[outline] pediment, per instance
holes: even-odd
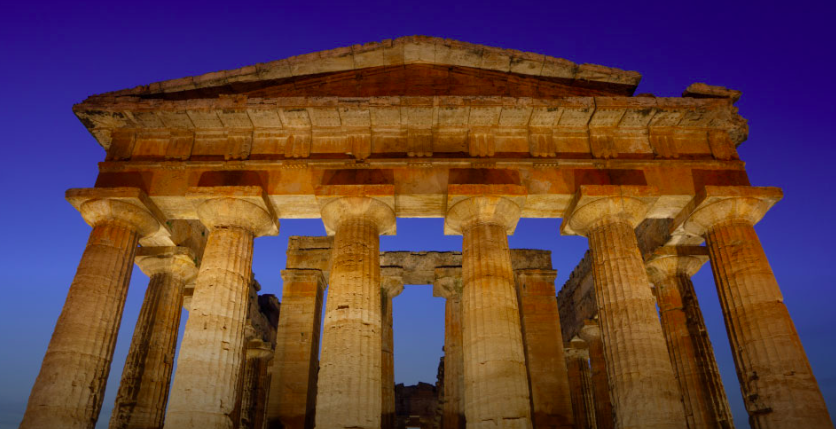
[[[181,100],[215,98],[221,95],[243,95],[256,98],[293,97],[445,96],[496,96],[550,98],[577,96],[632,96],[641,78],[640,73],[590,64],[577,64],[567,60],[533,53],[492,47],[433,37],[411,36],[396,39],[322,51],[236,69],[165,81],[100,95],[109,97],[130,96],[148,99]]]

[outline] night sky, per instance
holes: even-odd
[[[65,189],[92,186],[105,153],[71,112],[71,107],[89,95],[153,82],[254,64],[316,51],[415,34],[438,36],[638,71],[644,75],[637,92],[676,97],[693,81],[741,89],[740,113],[749,120],[750,136],[739,149],[753,185],[783,187],[786,196],[756,227],[831,411],[836,409],[836,327],[833,214],[836,105],[833,77],[834,36],[832,19],[836,1],[738,4],[731,2],[619,2],[614,6],[598,2],[489,3],[425,2],[416,5],[342,1],[331,5],[308,2],[196,2],[191,4],[124,1],[39,3],[5,2],[0,13],[0,138],[3,160],[0,176],[2,186],[0,268],[0,429],[17,427],[90,229],[64,198]],[[396,382],[411,384],[421,381],[434,383],[443,340],[444,301],[432,296],[430,286],[410,286],[394,301]],[[711,272],[707,265],[693,278],[738,428],[748,427]],[[511,246],[552,250],[559,289],[588,246],[584,237],[560,237],[557,220],[523,219],[510,241]],[[281,235],[256,239],[254,271],[265,292],[281,296],[280,270],[285,266],[285,251],[289,235],[323,235],[324,229],[320,220],[281,220]],[[442,236],[442,219],[398,219],[398,236],[380,238],[382,250],[461,250],[461,238]],[[98,428],[106,426],[148,278],[135,268]]]

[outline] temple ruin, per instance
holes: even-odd
[[[722,383],[690,276],[710,260],[745,405],[753,428],[833,428],[827,408],[754,227],[783,194],[779,188],[752,186],[736,148],[747,139],[748,126],[734,105],[741,92],[696,82],[678,98],[635,93],[641,74],[536,54],[430,37],[415,36],[341,48],[91,96],[72,109],[106,153],[93,187],[68,189],[66,197],[92,229],[30,397],[21,429],[94,428],[98,419],[134,263],[150,278],[110,422],[110,429],[349,428],[393,428],[403,423],[396,415],[391,301],[408,285],[427,285],[445,304],[445,354],[438,388],[423,388],[437,393],[435,428],[733,428],[727,397],[737,390]],[[521,218],[562,218],[560,230],[543,233],[587,236],[590,249],[558,293],[548,251],[509,249],[507,238]],[[322,218],[328,236],[290,238],[281,299],[259,292],[252,270],[253,241],[278,234],[280,219]],[[379,236],[396,234],[396,217],[443,217],[445,234],[463,235],[462,252],[379,252]],[[172,368],[182,307],[190,311],[174,372]]]

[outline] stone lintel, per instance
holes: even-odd
[[[782,189],[775,187],[725,186],[707,186],[699,190],[691,201],[676,218],[673,225],[678,225],[683,233],[698,236],[703,236],[705,230],[718,223],[734,219],[745,221],[753,225],[760,221],[769,209],[783,198]]]
[[[657,188],[652,186],[588,185],[581,185],[577,191],[564,216],[561,226],[561,235],[585,235],[587,229],[594,223],[606,216],[612,216],[628,220],[634,228],[642,221],[659,198],[659,192]]]
[[[645,261],[650,261],[661,257],[670,256],[693,256],[697,257],[702,256],[708,256],[708,250],[705,246],[689,245],[679,245],[675,246],[663,246],[655,249],[649,255],[645,255]]]
[[[248,207],[241,207],[242,210],[235,210],[229,207],[219,207],[220,210],[213,210],[214,213],[205,213],[212,217],[249,218],[244,223],[251,224],[255,236],[272,235],[277,235],[279,230],[277,213],[261,186],[212,186],[210,187],[190,187],[186,196],[198,211],[198,216],[201,216],[201,207],[214,200],[231,200],[240,201],[248,204],[255,210],[251,212],[240,212]],[[216,219],[202,219],[203,224],[215,222]],[[261,209],[264,213],[256,213],[256,209]]]
[[[133,187],[116,187],[112,188],[74,188],[66,190],[65,199],[80,212],[83,204],[92,200],[115,200],[136,206],[150,214],[159,224],[159,228],[157,232],[140,239],[140,244],[150,246],[172,246],[176,245],[171,236],[171,231],[166,223],[166,218],[164,214],[142,189]]]

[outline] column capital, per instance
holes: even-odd
[[[433,296],[447,298],[461,297],[462,289],[462,267],[437,267],[435,270],[435,274],[433,284]]]
[[[404,290],[403,275],[403,267],[397,266],[387,266],[380,269],[381,288],[388,298],[391,299],[399,295]]]
[[[149,277],[161,273],[167,273],[175,275],[183,279],[185,283],[190,283],[196,277],[198,270],[196,266],[196,258],[193,251],[186,247],[172,247],[141,247],[136,251],[135,261],[136,265]]]
[[[377,226],[381,235],[394,235],[396,230],[396,218],[393,205],[383,199],[367,196],[339,196],[341,197],[320,199],[321,209],[321,216],[329,237],[335,234],[337,228],[344,220],[352,218],[364,218],[372,220]]]
[[[315,269],[283,269],[280,274],[284,283],[299,282],[316,283],[320,291],[324,291],[325,285],[326,283],[324,275],[321,270]]]
[[[89,225],[94,227],[99,224],[107,222],[114,222],[123,224],[137,231],[141,238],[147,237],[158,234],[170,235],[165,226],[165,218],[163,214],[141,189],[137,188],[74,188],[66,191],[65,197],[81,214],[84,219]]]
[[[573,199],[564,214],[561,226],[561,235],[580,235],[585,236],[593,225],[605,219],[627,221],[634,228],[642,221],[659,196],[658,188],[648,186],[586,185],[582,185],[575,194]]]
[[[279,230],[276,212],[263,190],[260,186],[220,186],[216,187],[191,187],[186,196],[194,204],[198,217],[207,228],[212,229],[219,227],[236,227],[244,229],[256,236],[277,235]]]
[[[646,268],[649,280],[655,284],[680,274],[686,275],[690,277],[697,273],[705,262],[708,260],[708,256],[698,255],[691,256],[679,255],[668,255],[655,258],[645,263]]]
[[[580,338],[588,344],[599,341],[601,341],[601,331],[597,321],[593,320],[585,320],[578,334]]]
[[[508,234],[513,234],[520,217],[525,198],[524,194],[505,193],[505,194],[459,195],[448,195],[447,210],[445,221],[445,235],[460,235],[465,228],[472,224],[485,223],[498,224],[505,228]]]
[[[684,228],[686,232],[698,236],[702,236],[710,229],[716,225],[727,222],[741,222],[753,225],[760,221],[767,211],[784,196],[781,188],[771,187],[724,186],[705,186],[684,209],[679,218],[684,220]]]

